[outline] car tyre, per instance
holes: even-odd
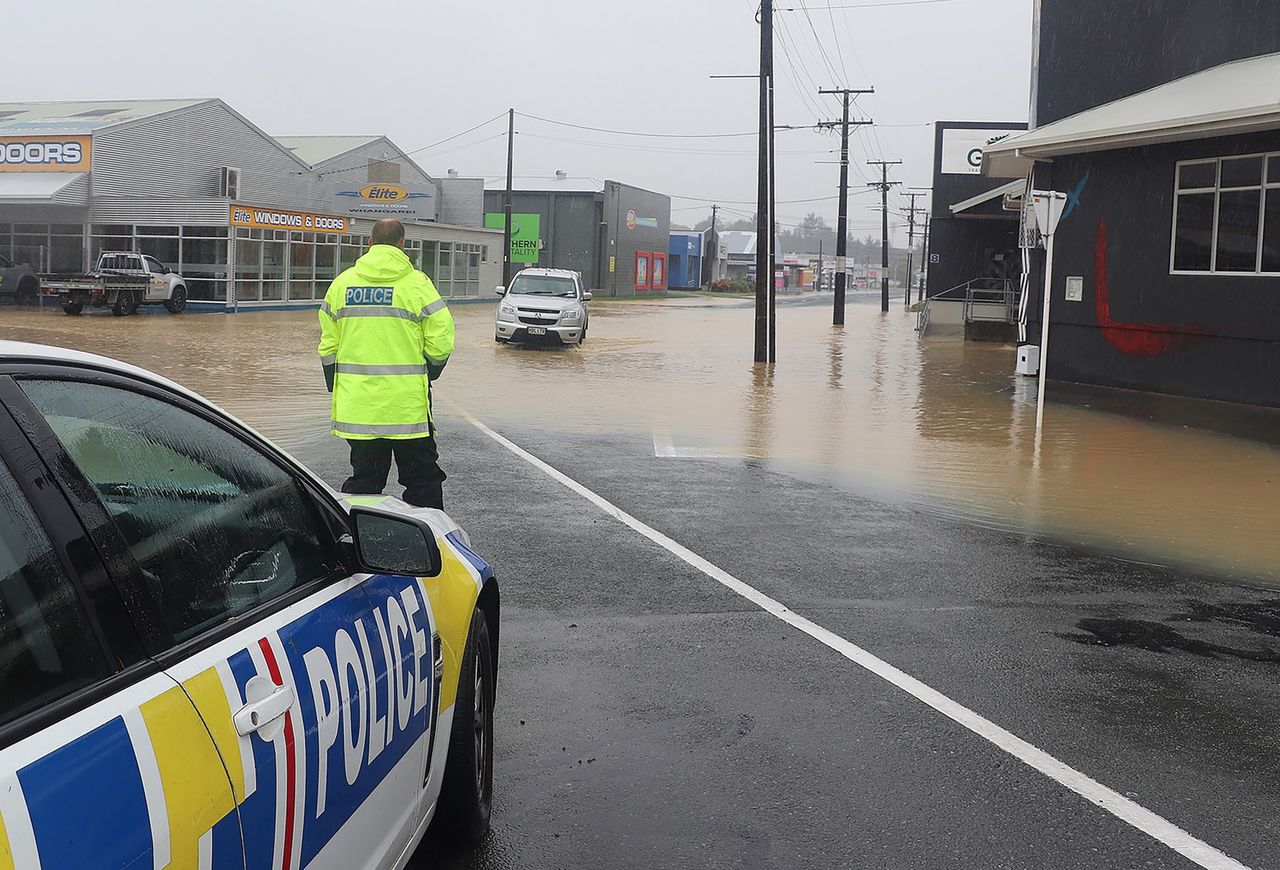
[[[74,316],[82,314],[83,308],[83,303],[77,302],[67,302],[62,305],[65,314]]]
[[[496,333],[494,339],[496,343],[503,344],[508,343],[508,340],[498,335]]]
[[[111,305],[111,311],[113,315],[121,317],[130,315],[136,310],[136,306],[128,297],[118,297],[116,302]]]
[[[484,613],[478,607],[473,613],[468,638],[461,665],[447,760],[440,799],[440,830],[443,837],[468,846],[478,844],[489,831],[492,802],[494,666],[489,630]]]
[[[174,288],[171,298],[163,303],[165,307],[171,314],[179,314],[185,309],[187,302],[187,292],[184,286],[179,286]]]

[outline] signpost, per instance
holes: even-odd
[[[1056,191],[1031,191],[1032,203],[1039,229],[1045,240],[1046,260],[1043,293],[1042,329],[1040,349],[1036,428],[1036,463],[1039,457],[1045,398],[1049,332],[1049,320],[1053,285],[1052,278],[1055,233],[1067,201],[1067,194]]]

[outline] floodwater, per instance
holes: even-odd
[[[455,305],[460,347],[434,394],[447,434],[462,409],[500,429],[510,426],[576,434],[620,434],[653,441],[663,461],[748,460],[980,523],[1079,543],[1139,561],[1191,567],[1221,577],[1280,586],[1280,448],[1259,441],[1056,401],[1049,395],[1040,462],[1034,461],[1035,381],[1014,376],[1012,349],[943,338],[919,340],[899,303],[884,317],[870,298],[851,302],[843,330],[830,326],[830,296],[788,301],[779,307],[778,362],[773,371],[751,364],[752,311],[749,302],[698,298],[593,303],[588,342],[569,349],[525,349],[494,344],[491,305]],[[100,352],[158,371],[210,397],[288,448],[327,430],[328,398],[314,350],[318,332],[315,312],[266,312],[235,315],[64,316],[57,312],[0,308],[0,336]]]

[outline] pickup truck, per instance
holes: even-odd
[[[182,276],[148,255],[124,252],[104,252],[100,257],[96,271],[86,275],[45,275],[42,282],[42,294],[59,297],[64,312],[70,315],[79,315],[86,306],[109,307],[116,316],[125,316],[135,313],[140,305],[159,303],[175,315],[185,308],[187,300],[186,280]]]
[[[19,303],[31,303],[36,301],[40,285],[39,277],[29,264],[16,264],[4,256],[0,256],[0,296],[11,296]]]

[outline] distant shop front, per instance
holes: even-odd
[[[93,104],[10,104],[0,107],[0,255],[46,274],[90,272],[104,251],[135,251],[152,256],[184,276],[191,307],[221,310],[318,304],[334,278],[367,251],[373,224],[381,217],[396,216],[406,225],[406,254],[431,277],[445,298],[479,297],[481,287],[501,281],[501,234],[481,227],[481,181],[476,179],[473,200],[441,201],[441,190],[388,142],[373,143],[377,159],[357,150],[343,158],[352,166],[336,171],[307,164],[217,100],[178,105],[141,103],[122,106],[123,120],[109,125]],[[183,158],[183,147],[165,147],[181,137],[212,143],[201,159]],[[5,124],[67,125],[70,131],[38,134],[5,130]],[[438,222],[442,204],[463,225]]]

